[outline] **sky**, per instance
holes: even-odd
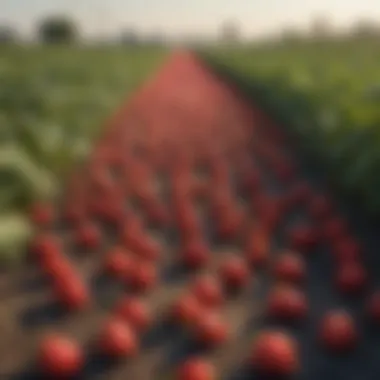
[[[302,28],[307,26],[314,15],[327,15],[336,27],[344,27],[350,24],[358,18],[363,18],[380,21],[380,0],[0,0],[0,23],[6,23],[14,25],[25,34],[31,33],[36,21],[47,15],[54,13],[64,13],[74,17],[82,26],[85,35],[97,35],[101,34],[112,35],[124,27],[132,27],[143,33],[148,33],[160,31],[172,36],[183,34],[204,35],[212,36],[216,34],[221,23],[226,20],[235,20],[239,23],[243,36],[250,37],[259,36],[275,32],[289,25]]]

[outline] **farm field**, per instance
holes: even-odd
[[[341,192],[348,193],[353,201],[359,203],[372,216],[380,216],[380,184],[378,175],[380,168],[380,71],[377,63],[380,56],[380,46],[377,40],[337,40],[339,41],[298,42],[279,45],[269,44],[253,48],[248,47],[216,49],[204,53],[207,59],[245,89],[254,100],[271,110],[271,114],[299,138],[302,148],[312,153],[324,162],[324,169],[331,179],[339,184]]]
[[[47,199],[56,196],[60,185],[72,166],[87,156],[91,147],[107,120],[126,99],[161,63],[166,55],[165,49],[149,48],[107,47],[10,46],[0,46],[0,174],[1,178],[0,193],[0,261],[17,261],[24,246],[26,236],[30,233],[30,226],[24,216],[32,202],[40,198]]]
[[[347,211],[338,207],[337,201],[291,145],[291,140],[261,107],[253,105],[203,65],[193,54],[182,52],[172,55],[163,68],[122,107],[93,146],[87,160],[70,173],[59,202],[43,203],[33,210],[33,222],[37,229],[28,251],[28,264],[0,274],[0,377],[21,380],[56,379],[63,375],[76,379],[206,380],[281,379],[316,380],[321,378],[376,379],[380,372],[378,359],[380,313],[378,235],[359,220],[362,229],[356,228]]]

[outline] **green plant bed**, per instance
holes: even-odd
[[[380,185],[379,176],[375,174],[380,172],[380,130],[376,127],[380,122],[380,102],[377,108],[373,106],[378,101],[373,83],[380,82],[380,71],[371,59],[373,55],[380,55],[379,45],[373,42],[371,55],[368,49],[368,43],[361,46],[346,42],[327,42],[323,45],[314,46],[309,44],[294,47],[279,45],[270,49],[256,49],[242,48],[231,50],[216,49],[210,52],[201,54],[206,63],[224,77],[237,84],[240,89],[281,123],[303,151],[319,169],[338,192],[360,204],[372,218],[378,218],[380,214]],[[358,49],[364,66],[367,71],[357,72],[351,49]],[[372,88],[371,99],[363,100],[364,89]]]
[[[7,225],[7,218],[27,221],[25,212],[33,201],[39,199],[54,199],[65,180],[68,171],[89,154],[93,141],[98,137],[104,123],[157,68],[169,53],[164,48],[126,47],[44,46],[0,46],[0,217],[3,223]],[[0,239],[5,241],[4,247],[0,240],[0,258],[11,258],[13,250],[0,232]],[[20,234],[20,241],[26,235]]]

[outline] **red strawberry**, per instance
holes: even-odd
[[[52,205],[51,204],[37,203],[36,203],[32,206],[31,211],[31,219],[33,223],[41,227],[44,227],[49,226],[54,222],[55,218],[55,211]]]
[[[268,299],[268,313],[270,316],[280,320],[293,321],[298,321],[303,319],[306,315],[308,311],[308,306],[306,298],[304,294],[299,290],[290,286],[285,285],[283,286],[276,286],[270,293]]]
[[[68,378],[79,374],[84,366],[84,355],[82,349],[75,341],[63,336],[53,334],[44,337],[39,347],[38,360],[39,367],[42,373],[52,378]]]
[[[290,251],[283,253],[279,256],[274,264],[273,272],[277,280],[292,283],[303,283],[306,278],[306,266],[303,258],[299,255]]]
[[[274,330],[275,331],[265,331],[261,332],[254,342],[250,356],[250,363],[258,372],[264,375],[275,376],[292,376],[298,373],[300,368],[298,344],[292,337],[283,332]]]
[[[329,312],[322,318],[320,326],[320,338],[324,346],[330,351],[336,353],[340,353],[352,350],[356,345],[358,337],[353,318],[347,313],[341,310],[338,310]]]
[[[136,297],[128,297],[123,299],[117,304],[115,314],[124,320],[139,331],[145,331],[151,322],[151,318],[150,311],[145,303],[140,299]]]
[[[215,368],[211,364],[205,360],[201,358],[190,358],[180,365],[177,372],[176,380],[216,380]]]
[[[116,318],[107,321],[101,331],[98,344],[102,353],[113,358],[132,357],[136,355],[139,349],[139,345],[137,337],[134,331],[127,323]]]
[[[230,257],[222,263],[219,269],[219,273],[221,278],[223,282],[228,288],[239,289],[243,288],[248,285],[250,277],[250,272],[246,261],[239,257]]]
[[[220,306],[223,302],[223,293],[220,282],[215,278],[209,275],[202,275],[196,279],[190,286],[191,287],[191,291],[197,298],[202,305],[209,307],[216,307]]]

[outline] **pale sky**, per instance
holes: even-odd
[[[157,30],[173,35],[184,33],[214,35],[222,21],[228,19],[234,19],[238,21],[245,36],[252,36],[275,32],[285,26],[289,25],[306,26],[312,17],[317,14],[328,15],[336,26],[343,27],[348,25],[358,18],[368,18],[380,22],[380,0],[0,0],[0,21],[15,25],[27,34],[32,29],[35,21],[48,14],[62,12],[72,15],[80,22],[86,34],[114,33],[126,26],[132,26],[142,32],[153,32]]]

